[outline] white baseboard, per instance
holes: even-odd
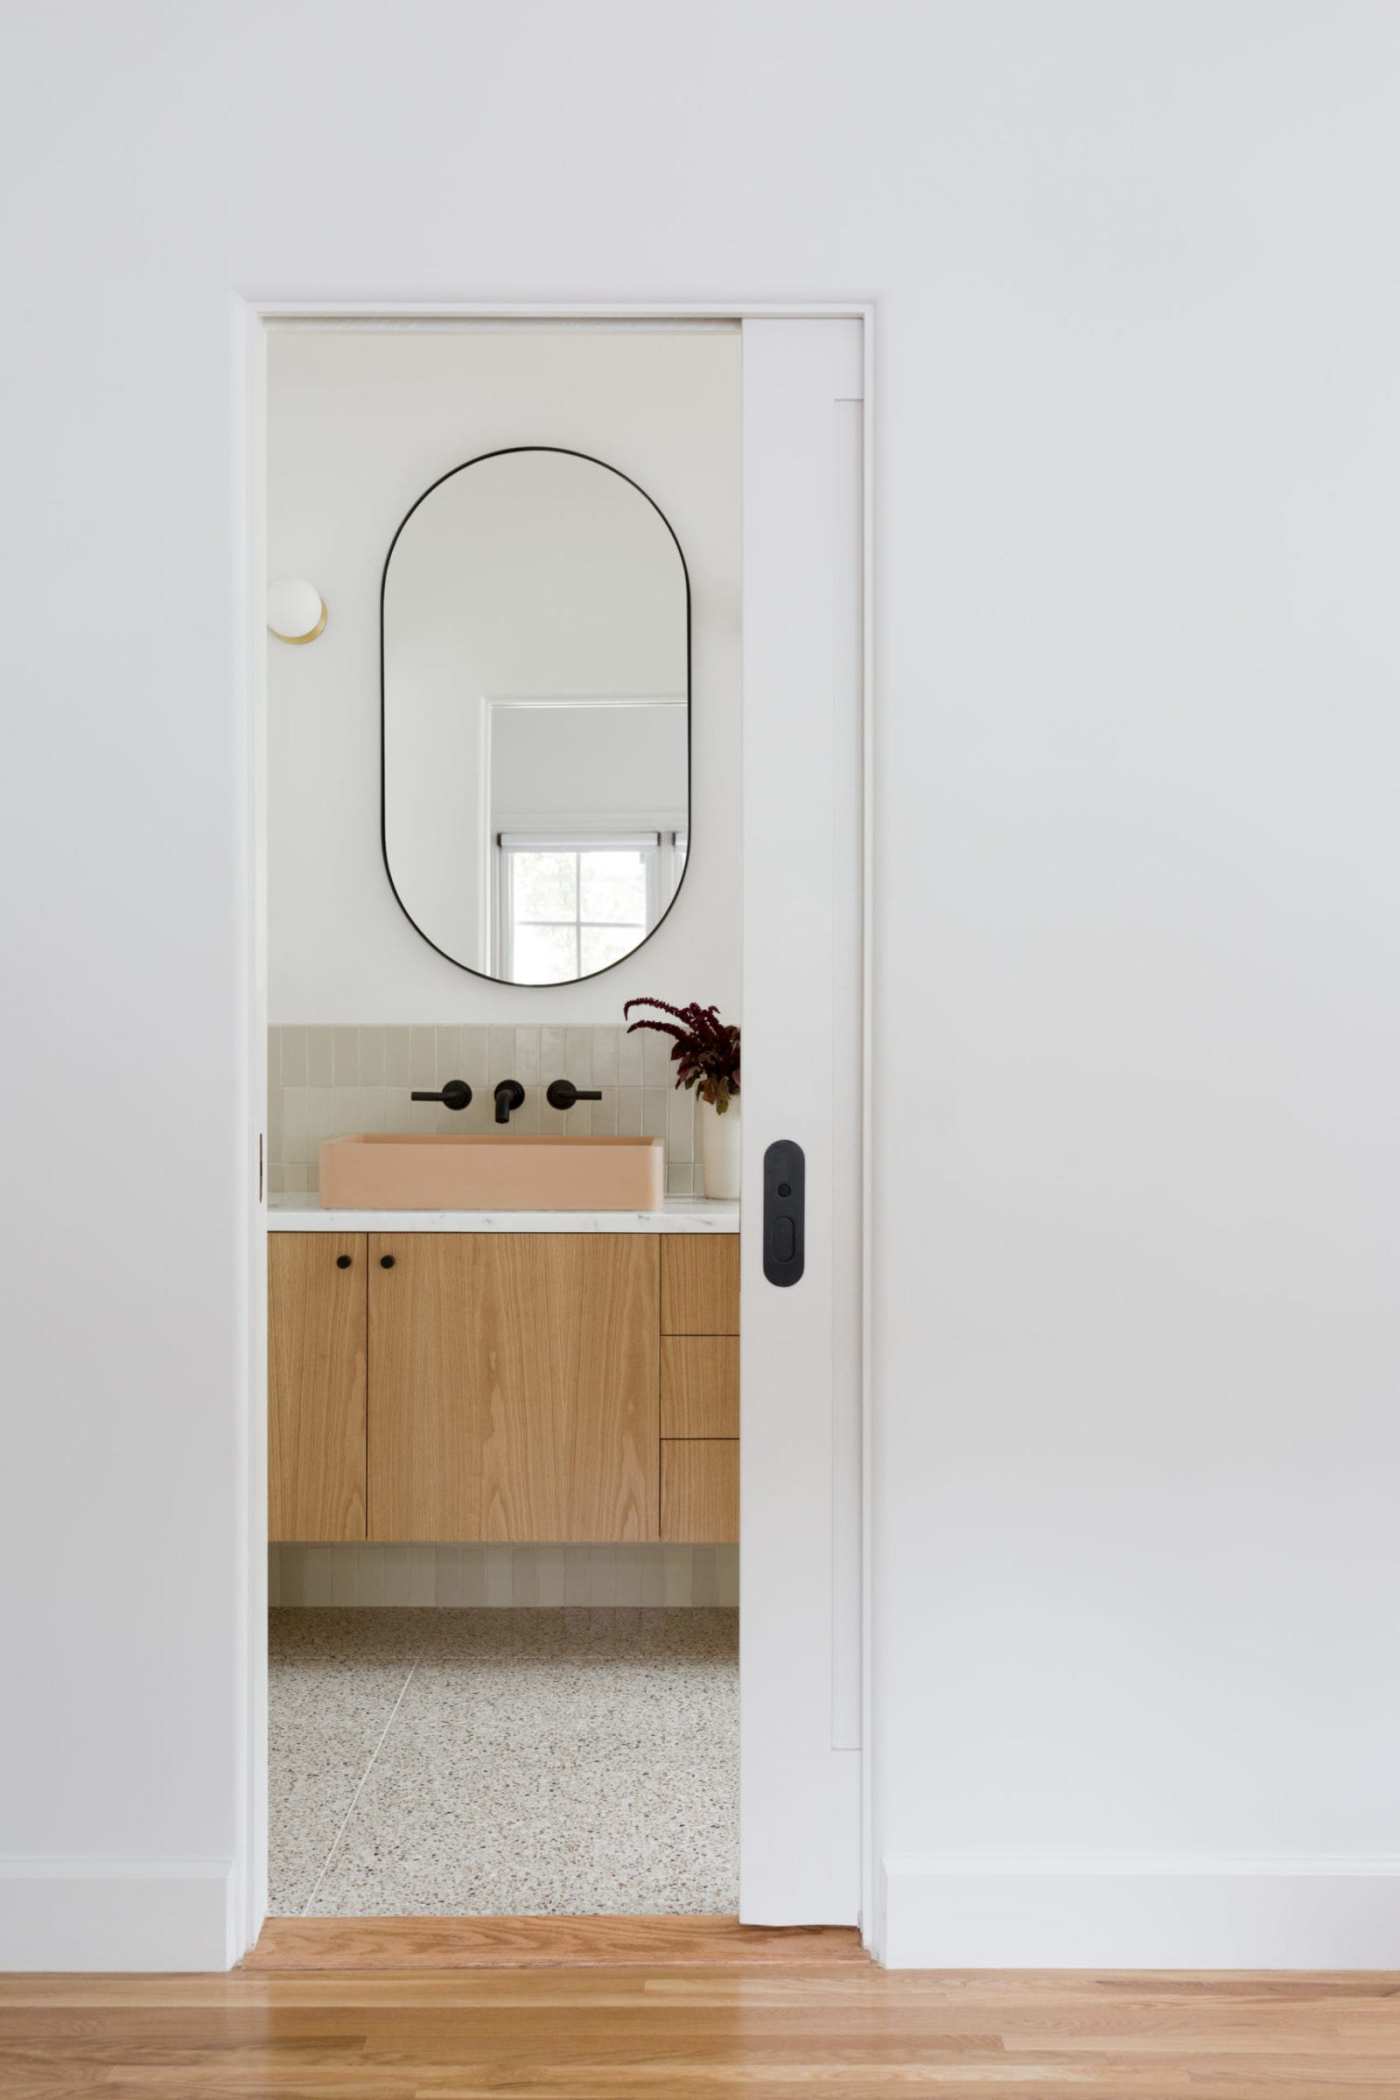
[[[12,1857],[0,1859],[0,1971],[222,1971],[241,1956],[234,1902],[234,1875],[228,1860],[98,1860]]]
[[[1132,1858],[1004,1859],[941,1855],[893,1857],[884,1862],[877,1958],[894,1968],[1282,1969],[1400,1969],[1400,1858]]]

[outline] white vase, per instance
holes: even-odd
[[[737,1200],[740,1194],[741,1152],[740,1108],[738,1098],[732,1096],[723,1115],[703,1099],[697,1102],[699,1154],[702,1169],[703,1195],[708,1199]]]

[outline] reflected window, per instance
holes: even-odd
[[[545,834],[499,834],[497,840],[497,959],[494,973],[517,983],[550,984],[566,982],[601,971],[631,953],[669,908],[684,869],[689,839],[684,831],[614,836],[556,836]]]

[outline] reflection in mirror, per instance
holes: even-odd
[[[549,448],[521,448],[472,461],[435,483],[405,517],[385,563],[382,606],[383,840],[386,868],[400,904],[423,937],[460,966],[515,984],[560,984],[594,974],[635,951],[663,918],[683,877],[689,845],[689,593],[681,550],[663,514],[635,483],[597,460]]]

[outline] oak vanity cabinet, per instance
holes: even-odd
[[[286,1541],[695,1542],[738,1538],[738,1241],[724,1236],[482,1232],[286,1233],[270,1234],[270,1537]]]

